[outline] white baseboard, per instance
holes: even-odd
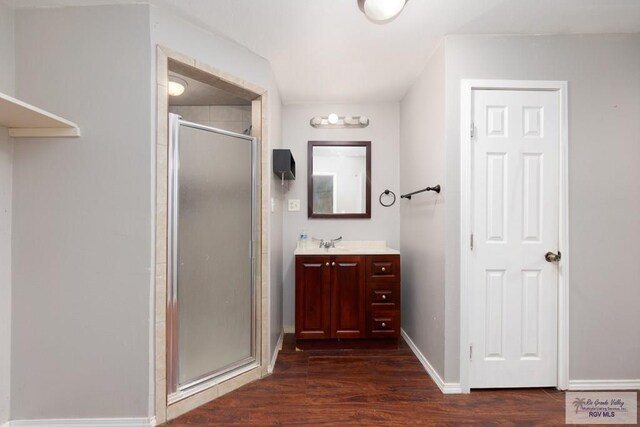
[[[572,391],[575,390],[585,390],[589,391],[594,390],[640,390],[640,379],[635,379],[633,380],[569,380],[569,385],[568,390]]]
[[[411,339],[405,331],[401,328],[401,334],[404,339],[423,366],[429,375],[440,389],[443,394],[460,394],[462,391],[460,383],[445,383],[444,381]]]
[[[286,334],[291,334],[295,333],[295,326],[291,325],[284,325],[283,327],[285,335]]]
[[[277,358],[279,351],[282,349],[284,336],[284,330],[283,328],[280,335],[271,359],[270,363],[268,367],[268,373],[270,374],[273,372]]]
[[[14,420],[10,421],[1,427],[156,427],[156,421],[155,416],[150,418],[98,418],[76,419],[48,419],[26,420]]]

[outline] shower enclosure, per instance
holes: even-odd
[[[167,374],[168,402],[172,403],[258,366],[257,358],[256,313],[257,308],[255,275],[256,271],[257,189],[257,138],[230,132],[183,120],[178,115],[169,114],[170,135],[169,156],[169,280],[167,304]]]

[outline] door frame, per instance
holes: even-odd
[[[268,163],[270,158],[267,123],[269,94],[267,90],[199,60],[164,46],[156,45],[156,77],[155,94],[156,116],[155,131],[156,139],[154,148],[155,156],[155,194],[152,211],[155,219],[152,233],[155,247],[154,254],[155,274],[151,302],[154,315],[150,327],[152,334],[150,361],[150,385],[153,389],[149,404],[154,408],[157,425],[161,424],[239,387],[268,375],[269,359],[268,349],[269,327],[269,263],[267,255],[269,244],[268,224],[269,186],[264,184],[270,180]],[[167,288],[168,284],[168,180],[169,176],[168,159],[168,74],[170,70],[222,89],[251,102],[252,110],[251,136],[258,138],[257,163],[258,180],[257,197],[258,207],[256,229],[255,263],[256,345],[256,367],[243,373],[222,378],[218,384],[208,385],[201,390],[178,401],[167,402],[168,342],[167,318],[169,307]]]
[[[461,83],[460,160],[461,179],[460,250],[460,384],[462,393],[470,393],[470,357],[466,355],[470,348],[470,292],[472,281],[472,262],[470,246],[472,207],[471,203],[472,183],[471,129],[472,123],[473,90],[533,90],[557,92],[559,97],[560,146],[559,151],[559,249],[562,253],[562,261],[558,269],[558,328],[557,389],[568,389],[569,357],[569,268],[570,264],[569,237],[569,212],[568,145],[569,141],[568,120],[568,81],[479,80],[473,79],[462,79]]]

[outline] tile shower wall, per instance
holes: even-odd
[[[230,105],[228,106],[169,106],[169,112],[179,114],[185,120],[192,121],[201,124],[241,134],[251,125],[251,105],[244,106]]]

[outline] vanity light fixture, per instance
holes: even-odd
[[[360,116],[340,116],[334,113],[332,113],[327,116],[316,116],[310,119],[310,125],[315,128],[328,129],[358,128],[363,128],[368,126],[370,121],[368,117],[362,115]]]
[[[168,94],[171,96],[178,96],[182,95],[185,91],[188,85],[185,80],[175,76],[169,76],[168,89]]]
[[[408,0],[358,0],[358,5],[360,9],[367,17],[369,19],[375,23],[382,24],[392,21],[396,17],[398,16],[405,6]]]

